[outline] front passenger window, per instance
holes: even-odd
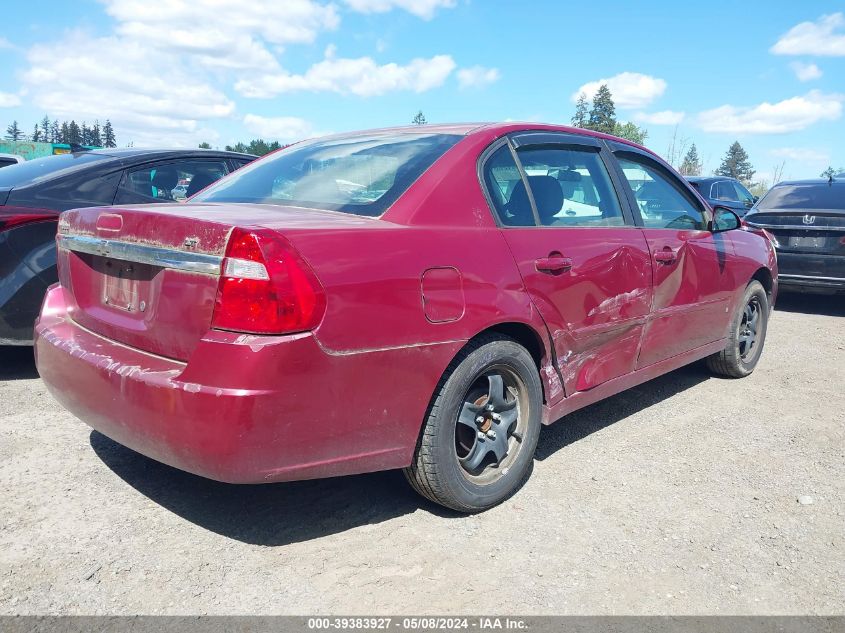
[[[619,157],[619,163],[625,177],[632,188],[645,228],[660,228],[696,230],[706,230],[706,219],[702,210],[682,191],[680,183],[676,185],[672,183],[672,177],[644,160]]]

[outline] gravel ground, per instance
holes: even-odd
[[[504,505],[474,517],[455,516],[415,496],[398,471],[312,482],[241,487],[211,482],[159,464],[119,446],[66,413],[50,397],[36,374],[28,349],[0,348],[0,614],[304,614],[308,613],[735,614],[842,614],[845,610],[845,431],[845,298],[784,296],[772,319],[762,361],[751,378],[736,381],[711,378],[701,364],[692,365],[572,415],[543,432],[532,477],[524,489]]]

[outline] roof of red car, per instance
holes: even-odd
[[[372,133],[384,134],[389,133],[417,133],[423,130],[430,133],[467,135],[484,132],[492,133],[497,136],[513,132],[533,130],[562,132],[612,140],[638,147],[643,147],[628,140],[610,135],[585,129],[561,125],[531,122],[477,122],[473,123],[461,123],[439,124],[412,125],[345,132],[333,135],[337,138]]]

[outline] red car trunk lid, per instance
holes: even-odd
[[[107,338],[147,352],[180,360],[187,360],[198,341],[210,329],[220,271],[220,264],[233,223],[205,217],[182,205],[157,205],[153,207],[106,209],[91,208],[69,211],[61,216],[58,238],[60,281],[72,298],[70,316],[80,325]]]

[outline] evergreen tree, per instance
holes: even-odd
[[[70,134],[69,130],[69,126],[67,121],[63,121],[61,124],[61,129],[59,137],[59,143],[69,143]]]
[[[841,178],[845,176],[845,168],[841,167],[838,170],[833,168],[834,167],[830,166],[820,174],[820,178],[830,179],[833,178]]]
[[[82,140],[80,126],[75,122],[76,121],[72,119],[68,127],[68,140],[65,142],[72,144],[81,144]]]
[[[198,145],[198,148],[203,149],[211,149],[212,147],[209,143],[205,142],[203,142]]]
[[[640,145],[644,144],[645,140],[648,136],[648,131],[631,122],[627,122],[623,124],[617,121],[614,127],[612,134],[619,137],[629,140]]]
[[[107,118],[102,131],[102,136],[103,146],[107,148],[113,148],[117,147],[116,139],[114,131],[111,122]]]
[[[420,109],[417,114],[413,117],[412,123],[416,125],[425,125],[427,122],[426,118]]]
[[[80,143],[83,145],[90,145],[90,138],[91,134],[86,122],[83,122],[80,128],[80,139],[81,139]]]
[[[582,92],[579,96],[576,105],[575,113],[571,120],[572,127],[585,128],[588,124],[588,104],[586,94]]]
[[[61,136],[61,132],[58,120],[54,120],[51,125],[50,130],[50,143],[60,143]]]
[[[738,141],[735,141],[730,147],[716,172],[717,175],[725,176],[734,178],[746,184],[750,183],[755,173],[747,154]]]
[[[684,158],[681,164],[680,169],[681,174],[685,176],[700,176],[703,169],[703,165],[698,154],[696,145],[693,143]]]
[[[40,136],[43,142],[50,142],[50,125],[51,125],[49,117],[45,113],[45,115],[40,124],[41,130]]]
[[[249,149],[247,145],[242,142],[239,142],[234,145],[229,145],[225,146],[225,150],[234,152],[243,153],[247,153],[248,149]]]
[[[102,137],[100,125],[98,120],[95,120],[91,132],[90,144],[98,147],[102,147]]]
[[[41,135],[40,130],[38,124],[35,124],[33,133],[31,139],[32,142],[41,142]]]
[[[609,134],[613,134],[616,125],[615,112],[615,107],[610,90],[606,84],[602,84],[594,96],[592,104],[592,108],[589,113],[587,128],[592,130]]]
[[[23,139],[23,134],[18,125],[18,123],[15,119],[7,128],[6,133],[6,139],[13,141],[19,141]]]

